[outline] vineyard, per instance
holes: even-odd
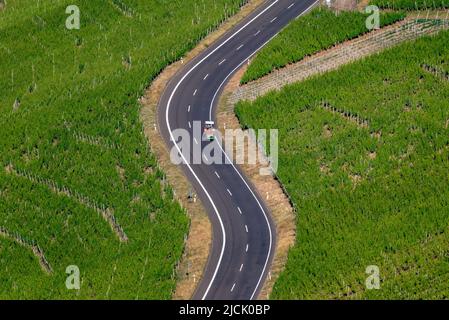
[[[301,60],[305,57],[331,47],[336,44],[352,39],[369,31],[366,26],[366,20],[368,15],[358,12],[343,11],[337,14],[330,10],[320,7],[294,21],[286,28],[264,48],[260,51],[249,67],[240,82],[243,84],[262,77],[277,69]],[[404,18],[404,14],[400,13],[381,13],[380,18],[380,25],[383,26],[391,24]]]
[[[420,10],[431,9],[429,10],[445,9],[449,8],[449,1],[445,0],[371,0],[371,4],[375,5],[382,9],[389,9],[398,10],[396,9],[405,10]]]
[[[179,59],[203,37],[236,11],[246,1],[236,0],[170,1],[148,0],[79,1],[81,30],[69,30],[65,28],[66,7],[73,3],[65,0],[52,1],[11,0],[1,3],[0,16],[0,137],[0,298],[107,299],[170,299],[177,279],[175,269],[181,255],[189,225],[188,217],[177,202],[146,142],[140,121],[138,99],[149,84],[168,64]],[[81,276],[81,290],[66,289],[66,268],[71,265],[79,266]]]
[[[252,102],[239,102],[236,112],[243,126],[255,128],[279,128],[279,164],[278,177],[292,198],[297,209],[297,237],[295,247],[290,251],[287,265],[276,284],[271,297],[277,299],[317,298],[362,299],[447,298],[449,294],[449,228],[449,172],[449,45],[449,31],[441,31],[438,35],[407,42],[378,54],[305,81],[285,87],[279,92],[272,92]],[[365,285],[367,267],[373,265],[379,267],[381,281],[380,290],[368,290]]]

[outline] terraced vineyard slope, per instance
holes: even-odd
[[[138,99],[154,77],[168,64],[178,59],[198,42],[205,34],[238,9],[245,1],[236,0],[174,1],[145,0],[77,1],[80,14],[80,30],[66,28],[66,8],[74,3],[64,0],[7,0],[0,12],[0,191],[0,298],[113,299],[171,299],[176,279],[175,267],[182,253],[189,222],[185,212],[174,199],[173,194],[147,145],[139,118]],[[66,289],[67,267],[73,265],[79,268],[81,276],[81,290]]]
[[[402,299],[407,298],[447,298],[449,294],[449,248],[449,201],[449,81],[449,31],[442,31],[437,35],[412,41],[331,72],[285,87],[281,92],[273,92],[254,101],[239,103],[236,110],[242,125],[255,128],[280,128],[280,154],[278,176],[291,196],[298,210],[296,246],[290,252],[286,270],[280,275],[271,298],[280,299],[315,298],[323,299],[336,298]],[[368,290],[365,284],[367,266],[379,266],[381,281],[380,290]]]
[[[431,35],[445,29],[449,29],[449,23],[440,20],[428,19],[410,19],[408,18],[393,25],[385,27],[341,44],[330,49],[308,57],[300,61],[285,68],[282,68],[259,79],[248,83],[237,88],[230,97],[229,101],[234,104],[240,100],[252,100],[271,91],[279,89],[288,84],[304,80],[315,75],[337,69],[343,65],[384,50],[405,41],[415,39],[425,35]]]
[[[428,9],[430,10],[445,9],[449,8],[449,2],[442,0],[384,0],[373,0],[369,3],[376,5],[380,8],[385,9],[391,9],[414,10],[423,10]]]
[[[337,14],[329,9],[319,7],[308,14],[301,17],[292,23],[286,28],[264,48],[260,51],[240,81],[243,83],[247,83],[268,74],[274,70],[295,62],[299,61],[305,57],[331,47],[336,44],[352,39],[370,31],[366,28],[366,19],[369,16],[359,12],[344,11]],[[388,25],[404,18],[402,13],[391,12],[393,13],[382,13],[380,17],[380,26]]]

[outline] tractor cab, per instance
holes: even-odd
[[[204,132],[205,135],[207,140],[211,141],[215,140],[214,131],[215,133],[214,125],[214,121],[205,121]]]

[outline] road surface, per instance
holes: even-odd
[[[206,269],[193,297],[194,299],[245,300],[256,299],[267,276],[274,252],[275,244],[275,228],[268,211],[261,198],[237,166],[233,164],[208,164],[207,156],[200,154],[203,164],[192,164],[194,148],[204,148],[209,142],[191,138],[192,151],[184,155],[182,166],[183,170],[194,186],[209,215],[213,228],[213,242]],[[171,79],[159,103],[158,110],[158,124],[167,145],[176,151],[180,150],[178,145],[174,145],[173,140],[180,142],[173,130],[181,128],[193,134],[196,121],[214,120],[216,104],[220,93],[227,81],[253,55],[293,19],[309,10],[317,2],[313,0],[271,0],[263,4],[244,20],[189,63]],[[222,159],[227,156],[222,152]]]

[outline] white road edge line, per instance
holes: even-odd
[[[269,227],[270,233],[270,240],[269,253],[266,260],[264,267],[258,282],[254,291],[250,299],[253,300],[255,294],[260,284],[264,274],[271,254],[272,244],[272,233],[268,218],[259,201],[247,183],[236,168],[220,144],[218,144],[228,160],[252,194],[256,200],[264,215]],[[274,38],[280,31],[273,36],[239,64],[238,66],[231,71],[221,84],[217,90],[211,102],[210,107],[209,118],[212,119],[212,111],[214,103],[218,94],[223,86],[226,82],[229,77],[253,56],[262,48]],[[297,17],[304,15],[314,7],[320,0],[318,0],[313,3]],[[270,5],[270,7],[279,1],[279,0]],[[248,244],[245,251],[248,252]],[[269,8],[268,6],[265,10]]]
[[[181,79],[177,84],[171,94],[167,103],[166,114],[166,121],[168,132],[170,133],[171,141],[175,141],[170,125],[169,116],[170,105],[177,90],[181,84],[190,74],[194,70],[208,58],[243,30],[277,3],[280,1],[276,0],[266,8],[243,26],[223,42],[191,68]],[[181,155],[182,159],[199,184],[202,189],[205,193],[213,208],[219,220],[222,232],[223,242],[220,255],[219,260],[211,280],[201,300],[205,300],[215,279],[220,267],[226,245],[226,235],[222,219],[215,204],[210,195],[192,168],[188,163],[181,151],[178,145],[173,143],[177,150]],[[251,300],[257,290],[265,270],[266,265],[255,290],[251,298]],[[318,2],[317,0],[304,12],[306,12]],[[246,58],[242,64],[246,62]]]
[[[275,37],[279,34],[280,31],[274,35],[264,43],[245,59],[235,68],[231,71],[223,81],[217,90],[214,96],[210,105],[209,120],[212,120],[212,113],[213,105],[216,99],[219,92],[230,76],[244,64],[266,45]],[[313,8],[319,1],[320,0],[317,0],[309,6],[305,11],[298,16],[299,17],[305,14]],[[276,0],[276,2],[278,1],[280,0]],[[208,57],[204,58],[205,59]]]

